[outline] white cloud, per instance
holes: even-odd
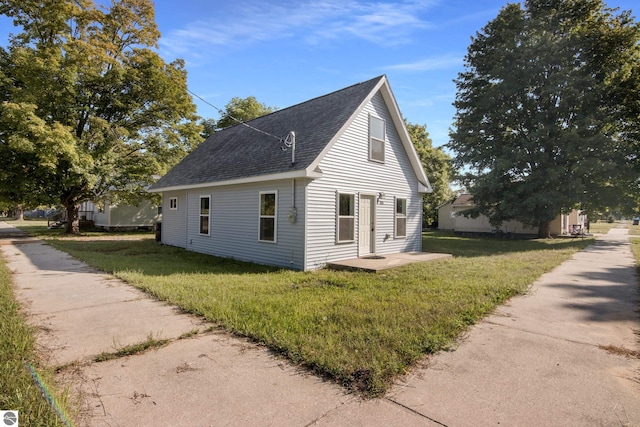
[[[449,53],[441,56],[432,57],[413,62],[386,66],[383,69],[397,71],[428,71],[461,68],[463,64],[464,55],[457,55]]]
[[[445,93],[437,95],[428,95],[422,98],[408,101],[406,105],[413,107],[430,107],[437,106],[445,104],[447,105],[451,105],[455,99],[457,93]]]
[[[421,3],[349,3],[349,11],[338,19],[328,22],[311,33],[307,40],[317,42],[326,39],[340,39],[349,36],[385,46],[401,44],[408,42],[415,31],[433,28],[432,24],[420,18],[420,13],[433,6],[435,2],[425,2]]]
[[[265,41],[287,38],[298,37],[308,43],[316,44],[329,40],[361,39],[380,45],[395,45],[408,42],[412,33],[418,30],[433,28],[431,24],[420,17],[427,10],[437,4],[439,0],[429,0],[392,2],[388,0],[373,2],[362,0],[310,0],[312,1],[272,4],[265,2],[242,3],[229,9],[228,13],[217,14],[210,20],[200,20],[189,23],[182,28],[170,32],[161,38],[160,43],[161,48],[173,55],[187,55],[197,57],[208,49],[238,47]]]

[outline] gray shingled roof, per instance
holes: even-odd
[[[291,150],[282,151],[280,142],[274,138],[239,124],[214,133],[150,188],[151,191],[166,188],[206,184],[237,179],[304,170],[313,163],[327,145],[367,97],[384,76],[380,76],[375,78],[311,100],[275,112],[247,122],[251,126],[273,135],[285,137],[292,131],[296,133],[296,145],[295,164],[291,163]]]

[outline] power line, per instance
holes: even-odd
[[[187,88],[187,91],[192,95],[196,97],[202,101],[206,104],[217,110],[221,115],[225,114],[233,120],[242,125],[248,128],[265,135],[276,139],[282,143],[285,139],[285,138],[278,136],[272,134],[252,126],[239,119],[236,118],[227,113],[223,110],[217,107],[197,94]]]

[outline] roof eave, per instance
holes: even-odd
[[[430,185],[427,186],[422,183],[423,182],[418,181],[418,192],[421,194],[428,194],[433,192],[433,190],[431,186]],[[427,182],[429,184],[428,179]]]
[[[189,184],[148,189],[147,191],[153,193],[159,193],[171,191],[178,191],[182,190],[203,188],[210,187],[218,187],[231,185],[246,184],[258,182],[274,181],[279,180],[300,178],[315,179],[322,177],[322,173],[315,171],[311,171],[304,169],[289,172],[255,176],[229,180],[193,184]]]
[[[378,88],[381,92],[384,99],[389,107],[389,111],[402,143],[407,153],[408,158],[421,187],[418,192],[425,193],[432,193],[433,189],[425,172],[421,161],[409,134],[404,120],[400,111],[394,95],[385,76]],[[424,191],[420,190],[424,187]]]

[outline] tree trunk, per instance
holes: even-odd
[[[551,221],[541,221],[539,224],[538,229],[539,227],[538,233],[538,237],[541,238],[551,238],[551,231],[550,229]]]
[[[15,210],[15,220],[18,221],[23,221],[24,219],[24,213],[23,206],[21,205],[16,205]]]
[[[67,221],[65,231],[68,234],[73,234],[75,235],[80,234],[79,219],[79,206],[75,204],[71,205],[65,206],[67,211]]]

